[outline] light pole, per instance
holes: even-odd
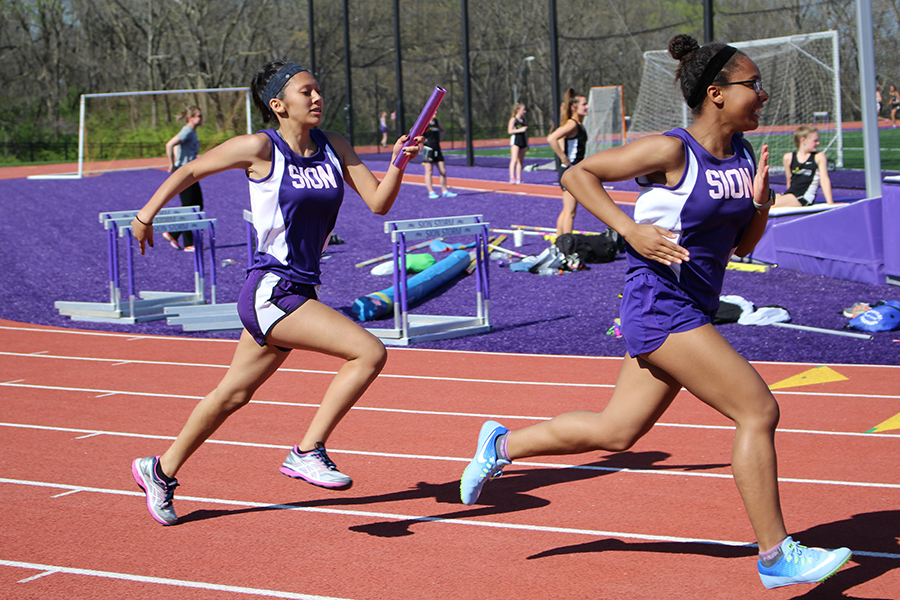
[[[521,80],[526,67],[526,63],[535,60],[536,56],[530,56],[523,59],[519,74],[517,80],[516,84],[514,86],[514,104],[518,104],[518,89],[519,81]]]

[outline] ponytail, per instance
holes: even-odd
[[[571,88],[567,89],[560,107],[560,118],[559,127],[566,123],[565,122],[571,118],[574,111],[573,108],[578,103],[581,98],[585,98],[585,96],[577,93]]]

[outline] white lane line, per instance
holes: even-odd
[[[159,341],[182,342],[203,342],[237,344],[237,339],[208,338],[155,335],[136,336],[126,333],[77,330],[61,328],[42,329],[37,327],[5,326],[0,325],[0,330],[21,331],[61,335],[75,335],[122,338],[128,341],[134,341],[151,339]],[[517,357],[533,357],[567,359],[608,360],[621,361],[623,356],[614,356],[606,357],[598,356],[518,353],[465,350],[451,350],[420,348],[390,347],[391,352],[436,353],[484,355],[491,355]],[[900,365],[831,363],[826,366],[837,367],[891,369],[900,369]],[[772,361],[750,361],[754,364],[789,365],[811,367],[822,366],[827,363],[815,363]]]
[[[508,380],[471,378],[463,378],[439,376],[389,374],[381,373],[378,378],[421,380],[426,380],[507,385],[559,386],[568,387],[607,388],[615,388],[614,384],[597,384],[562,382]],[[40,358],[49,358],[59,360],[66,360],[111,363],[115,366],[124,364],[210,368],[227,369],[229,365],[224,364],[191,363],[168,361],[152,361],[136,360],[122,361],[122,359],[95,358],[52,355],[41,355]],[[338,372],[331,370],[297,369],[298,368],[281,367],[278,372],[313,374],[334,376]],[[5,352],[0,352],[0,356],[37,357],[32,354]]]
[[[613,389],[616,384],[600,384],[565,382],[532,381],[432,376],[415,374],[411,375],[380,373],[378,379],[399,379],[440,381],[507,385],[596,388],[601,389]],[[122,361],[122,359],[98,358],[57,355],[40,355],[0,351],[0,356],[9,356],[93,362],[110,363],[114,366],[126,364],[158,366],[169,366],[199,368],[227,369],[229,364],[195,363],[171,361],[135,360]],[[774,390],[773,395],[778,396],[825,396],[841,398],[878,399],[895,400],[900,399],[900,395],[822,392],[821,390],[799,391]],[[278,372],[335,376],[338,371],[281,367]]]
[[[109,390],[63,386],[49,386],[11,382],[0,383],[0,387],[4,387],[76,392],[95,394],[96,399],[115,395],[179,399],[202,400],[202,396],[129,391],[125,390]],[[546,416],[511,415],[499,415],[495,413],[470,413],[454,411],[435,411],[377,407],[355,406],[351,410],[432,416],[447,416],[502,420],[516,420],[545,421],[554,418]],[[899,439],[900,435],[888,433],[874,433],[778,428],[777,432],[815,435]],[[712,425],[658,422],[654,426],[715,430],[734,430],[734,425]],[[318,408],[319,404],[293,402],[258,400],[251,400],[250,404],[282,406],[301,408]]]
[[[47,575],[59,573],[127,581],[205,590],[229,592],[247,595],[298,600],[348,600],[338,598],[273,590],[176,579],[144,576],[135,574],[66,567],[58,565],[50,565],[18,561],[0,560],[0,566],[40,570],[44,572],[29,578],[21,580],[17,583],[26,583]]]
[[[558,527],[458,518],[450,518],[319,507],[274,504],[190,496],[178,496],[178,502],[193,502],[249,508],[259,508],[382,519],[397,521],[448,524],[537,532],[579,535],[648,541],[656,541],[755,548],[756,544],[739,541],[670,536],[564,527]],[[20,485],[51,488],[74,489],[81,491],[104,494],[144,497],[143,492],[76,486],[46,482],[0,478],[0,484]],[[900,559],[900,554],[853,551],[858,555],[896,559]]]
[[[127,341],[152,340],[185,341],[194,341],[228,343],[237,344],[237,339],[202,338],[154,335],[138,335],[123,333],[77,330],[58,328],[60,329],[46,329],[35,327],[22,327],[0,326],[0,330],[21,331],[48,334],[58,334],[73,335],[93,337],[115,337],[123,339]]]
[[[516,466],[565,469],[621,473],[724,479],[734,479],[730,473],[711,473],[672,469],[642,469],[609,467],[543,462],[515,461]],[[175,436],[166,436],[107,431],[8,423],[0,423],[0,427],[71,433],[87,433],[117,437],[162,440],[174,440]],[[426,460],[467,463],[472,459],[465,457],[455,457],[337,449],[328,448],[329,453],[407,460]],[[779,483],[794,483],[872,488],[900,489],[900,484],[870,482],[790,478],[779,477]],[[290,445],[269,444],[210,439],[204,443],[253,448],[290,450]]]

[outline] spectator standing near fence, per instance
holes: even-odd
[[[203,122],[203,115],[201,109],[196,106],[190,106],[182,113],[181,118],[186,123],[178,133],[166,143],[166,152],[169,163],[168,169],[170,173],[197,158],[199,154],[199,140],[196,130]],[[196,206],[203,211],[203,194],[198,181],[179,193],[182,206]],[[183,234],[184,244],[184,250],[190,252],[194,251],[193,231],[171,233],[163,232],[163,236],[171,246],[177,249],[182,249],[178,241],[179,236]]]
[[[425,172],[424,179],[430,199],[437,199],[441,197],[456,197],[457,194],[449,190],[447,181],[445,161],[440,147],[440,143],[445,133],[445,128],[436,116],[428,124],[424,133],[423,163]],[[441,194],[435,193],[433,185],[433,170],[435,166],[438,170]]]
[[[889,95],[890,117],[893,128],[896,128],[896,117],[898,109],[900,109],[900,94],[893,83],[889,87]]]
[[[550,147],[558,157],[561,163],[559,173],[560,183],[563,193],[563,206],[557,220],[556,235],[559,236],[573,231],[577,202],[572,194],[568,192],[562,182],[562,177],[567,169],[584,159],[587,140],[587,134],[583,121],[588,111],[588,102],[586,97],[569,88],[566,92],[560,110],[560,127],[551,132],[547,137]]]
[[[517,184],[522,184],[522,174],[524,157],[528,147],[527,124],[525,119],[526,111],[525,105],[520,103],[516,103],[513,108],[512,115],[508,123],[508,134],[511,136],[510,141],[511,157],[509,167],[509,175],[510,183]]]
[[[379,128],[381,136],[379,143],[379,153],[382,146],[386,148],[388,139],[387,112],[382,112],[379,119]]]

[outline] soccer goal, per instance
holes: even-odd
[[[730,44],[748,55],[759,66],[765,90],[771,95],[761,114],[760,128],[747,134],[747,138],[758,152],[763,144],[768,144],[773,170],[781,169],[781,155],[794,150],[793,131],[800,125],[814,125],[820,132],[820,150],[826,151],[838,167],[843,166],[843,149],[838,31],[815,33],[741,42]],[[678,63],[665,51],[649,51],[644,53],[644,68],[637,102],[630,121],[629,139],[666,131],[675,127],[687,127],[692,121],[692,116],[675,82],[675,73]]]
[[[198,106],[204,114],[204,123],[199,133],[201,152],[229,138],[244,132],[252,134],[250,88],[222,88],[142,91],[83,94],[80,98],[78,155],[77,172],[63,174],[33,175],[28,179],[79,179],[95,170],[104,170],[101,166],[109,161],[127,159],[162,158],[161,165],[165,160],[165,143],[179,132],[184,123],[179,116],[189,106]]]
[[[588,139],[586,147],[586,156],[590,156],[601,150],[624,144],[626,139],[625,115],[622,86],[591,87],[588,99],[588,113],[584,120],[584,126],[587,132]]]

